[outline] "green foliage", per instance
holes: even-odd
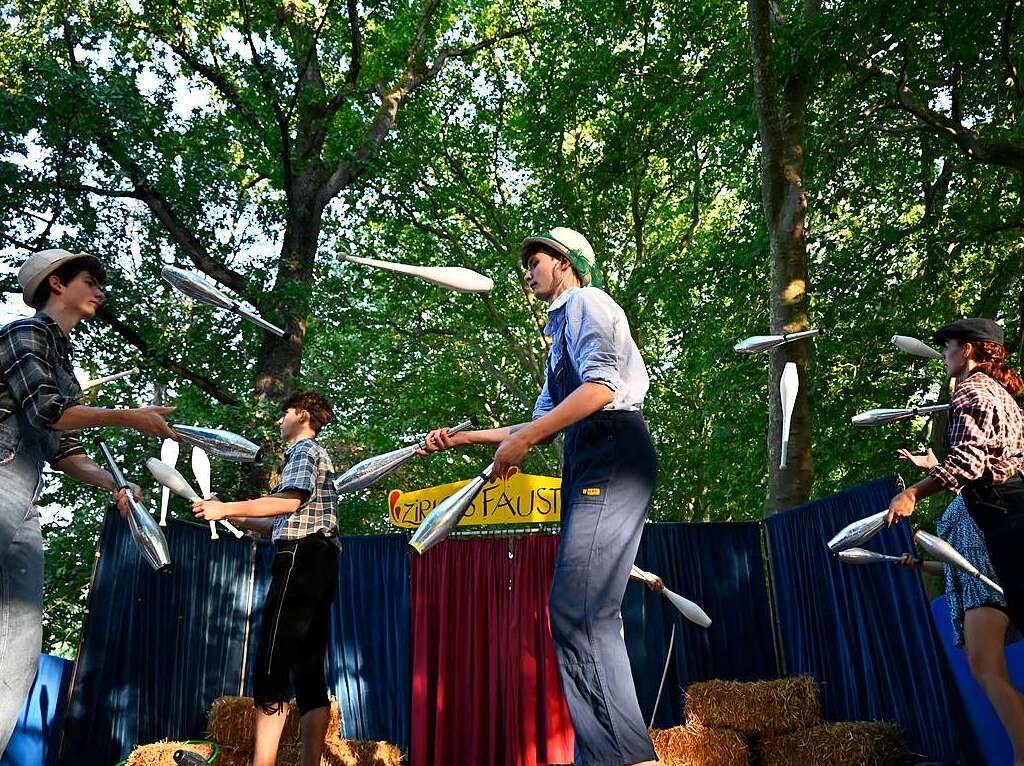
[[[645,407],[662,463],[651,515],[658,520],[759,519],[765,501],[768,384],[764,359],[733,354],[736,340],[768,331],[769,256],[761,199],[745,8],[724,0],[677,4],[663,0],[575,0],[518,4],[439,2],[416,66],[424,70],[440,53],[527,23],[532,31],[448,60],[432,81],[402,102],[395,127],[351,184],[325,208],[311,294],[299,282],[278,279],[283,239],[293,217],[287,171],[345,160],[361,147],[380,92],[400,82],[422,7],[402,0],[360,3],[362,67],[351,93],[331,118],[317,116],[315,103],[345,89],[354,46],[346,7],[326,3],[158,2],[7,0],[0,35],[0,227],[11,265],[42,241],[101,254],[113,267],[107,307],[145,340],[147,369],[140,380],[103,387],[95,401],[108,406],[148,403],[153,380],[163,384],[181,422],[221,426],[272,442],[276,412],[254,394],[261,334],[226,315],[179,301],[158,276],[162,262],[189,262],[163,223],[141,201],[82,190],[131,191],[133,162],[215,260],[245,276],[244,296],[276,320],[302,304],[309,307],[298,385],[322,390],[335,402],[337,418],[323,437],[339,469],[471,414],[492,425],[528,420],[545,369],[544,307],[529,296],[514,255],[523,237],[556,225],[571,225],[591,237],[612,296],[625,308],[653,378]],[[1003,2],[883,3],[829,3],[808,23],[795,1],[776,4],[787,24],[775,28],[779,77],[802,74],[811,82],[805,155],[811,321],[826,333],[815,341],[810,379],[817,496],[899,469],[894,450],[935,441],[922,423],[854,431],[848,418],[864,408],[913,404],[943,392],[943,367],[901,355],[888,342],[893,333],[927,336],[928,329],[962,314],[996,315],[1017,341],[1024,270],[1021,166],[982,160],[895,99],[901,73],[920,104],[1022,154],[1021,86],[1008,79],[1007,63],[1020,59],[1020,13],[1006,27]],[[48,526],[48,645],[74,647],[103,497],[55,478],[46,499],[73,511],[70,521]],[[386,491],[462,479],[489,461],[488,450],[477,449],[415,461],[383,485],[342,501],[342,531],[351,534],[387,531]],[[497,286],[488,297],[448,293],[415,280],[336,262],[346,252],[422,264],[467,266],[492,276]],[[137,362],[141,354],[100,321],[76,338],[76,360],[90,372],[110,372]],[[136,480],[155,443],[127,432],[106,435]],[[252,493],[238,467],[217,462],[213,483],[226,500]],[[154,361],[166,356],[238,401],[229,408]],[[326,132],[321,156],[304,156],[296,139],[307,122]],[[556,446],[532,450],[526,471],[558,472]],[[321,81],[294,88],[314,38]],[[296,96],[283,134],[274,107]],[[251,31],[264,66],[255,66],[245,30]]]

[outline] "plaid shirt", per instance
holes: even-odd
[[[988,480],[997,484],[1005,482],[1024,468],[1024,421],[1020,407],[1006,389],[991,377],[981,372],[975,372],[959,383],[951,399],[951,405],[947,435],[947,457],[928,473],[949,489],[957,492],[966,484],[981,480]]]
[[[79,431],[53,431],[52,427],[68,408],[78,403],[82,391],[74,373],[70,358],[70,342],[56,322],[47,314],[39,312],[32,317],[13,321],[0,330],[0,423],[20,410],[30,426],[43,435],[47,454],[43,456],[53,465],[70,455],[85,454]]]
[[[314,439],[302,439],[285,452],[285,463],[280,481],[273,489],[271,494],[279,494],[290,490],[302,493],[306,499],[293,513],[274,517],[272,540],[299,540],[320,531],[328,535],[336,535],[337,529],[336,506],[338,496],[334,486],[334,469],[328,453]]]

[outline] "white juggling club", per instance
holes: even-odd
[[[174,469],[177,464],[180,446],[178,442],[169,438],[165,438],[162,444],[160,461]],[[166,518],[168,507],[170,491],[166,485],[161,485],[161,507],[160,526],[167,526]]]
[[[794,362],[786,362],[780,381],[780,395],[783,414],[780,459],[780,468],[785,468],[787,461],[788,444],[790,433],[792,416],[799,389],[799,376],[797,367]]]
[[[340,255],[339,260],[415,276],[429,283],[455,291],[470,293],[485,293],[493,290],[494,284],[492,279],[467,268],[459,267],[440,267],[418,266],[347,255]]]
[[[903,351],[909,354],[925,358],[934,359],[942,359],[942,354],[918,339],[910,336],[894,335],[890,341]]]

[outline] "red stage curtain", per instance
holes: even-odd
[[[573,736],[568,712],[560,689],[547,611],[548,595],[559,538],[552,536],[532,536],[510,541],[504,538],[447,541],[411,562],[412,652],[412,726],[410,746],[410,766],[540,766],[573,762]]]

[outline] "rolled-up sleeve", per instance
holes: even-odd
[[[966,483],[979,479],[984,475],[986,464],[986,435],[991,429],[992,408],[984,405],[977,396],[969,395],[961,402],[957,402],[950,411],[949,442],[949,452],[941,463],[930,470],[929,474],[949,490],[958,491]]]
[[[538,419],[552,410],[554,406],[549,392],[547,376],[545,378],[543,386],[534,408],[533,415],[533,419]]]
[[[613,304],[598,293],[584,289],[572,302],[569,319],[572,336],[572,355],[582,381],[602,384],[616,393],[623,384],[621,369],[622,362],[615,339],[617,319]]]
[[[82,432],[78,430],[60,431],[60,438],[57,452],[51,457],[49,461],[51,465],[55,466],[63,459],[76,455],[82,455],[87,454],[82,441]]]
[[[74,398],[61,393],[48,351],[48,335],[44,328],[25,323],[10,328],[0,336],[0,366],[13,396],[20,406],[30,425],[37,430],[50,430],[68,408],[77,402]]]
[[[315,487],[316,458],[312,451],[313,445],[308,442],[300,442],[292,450],[283,468],[281,480],[275,490],[275,495],[287,491],[296,491],[308,498],[312,493]]]

